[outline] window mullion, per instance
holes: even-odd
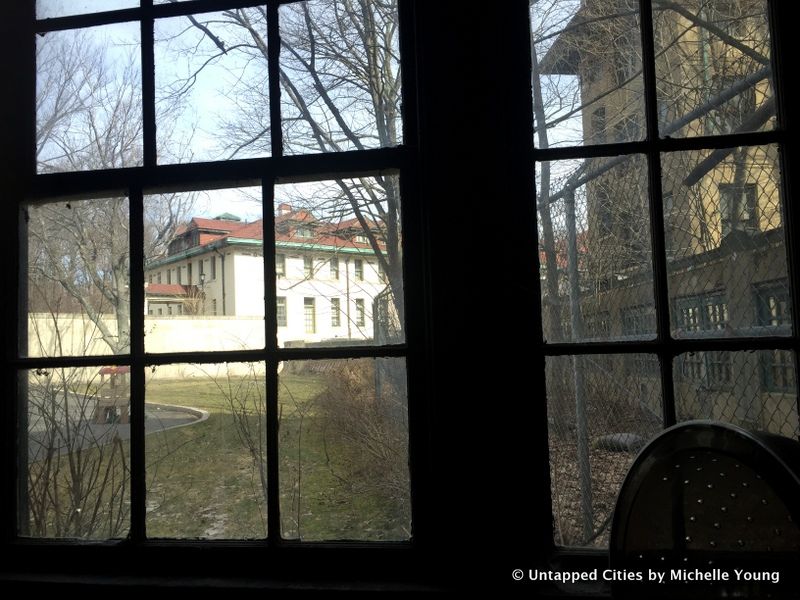
[[[137,542],[146,538],[146,481],[145,436],[145,373],[144,352],[145,347],[144,334],[145,319],[144,315],[145,299],[144,276],[144,203],[142,188],[132,188],[129,197],[129,212],[130,220],[129,239],[130,349],[131,353],[130,384],[130,414],[131,522],[130,537]]]
[[[143,163],[147,167],[154,167],[157,162],[156,130],[155,91],[154,35],[154,20],[152,14],[152,0],[141,0],[142,19],[141,24],[141,56],[142,90]]]
[[[661,184],[661,164],[658,143],[658,115],[653,28],[652,6],[650,0],[640,0],[640,21],[642,41],[642,58],[647,136],[647,150],[649,193],[649,202],[654,283],[654,296],[656,311],[658,338],[662,343],[659,357],[660,361],[664,427],[668,427],[676,423],[672,356],[669,351],[670,333],[669,296],[664,233],[665,229],[664,222],[663,199]]]
[[[270,542],[275,543],[280,540],[281,527],[280,522],[279,466],[278,409],[278,358],[276,280],[275,214],[274,207],[275,182],[274,178],[265,178],[262,184],[262,207],[263,229],[262,238],[264,278],[264,305],[265,339],[267,355],[266,370],[266,397],[267,499],[267,535]]]
[[[279,2],[273,1],[268,3],[267,10],[267,43],[270,122],[271,153],[273,157],[283,157],[283,147],[280,102],[280,51]]]

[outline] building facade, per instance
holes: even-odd
[[[788,335],[792,319],[777,146],[675,152],[662,155],[661,178],[672,336],[676,338]],[[611,156],[585,159],[559,189],[550,191],[552,220],[573,225],[575,239],[587,239],[575,247],[575,285],[570,289],[567,252],[560,256],[561,239],[556,244],[560,298],[542,298],[561,307],[562,322],[550,326],[550,337],[591,341],[653,339],[656,334],[647,169],[644,155]],[[676,3],[653,0],[659,135],[663,137],[699,137],[774,129],[775,107],[771,84],[769,29],[762,0],[681,0]],[[582,135],[584,144],[627,143],[644,139],[643,81],[637,2],[585,0],[539,64],[540,72],[553,78],[573,77],[578,83]],[[796,436],[798,429],[795,364],[789,352],[768,350],[757,352],[699,352],[677,356],[673,368],[677,410],[681,418],[713,418]],[[628,378],[635,402],[652,404],[648,410],[659,413],[660,373],[656,357],[607,359],[607,368]]]
[[[362,225],[353,219],[334,223],[315,217],[310,211],[280,204],[276,216],[276,244],[275,267],[277,294],[276,312],[279,344],[315,343],[370,339],[374,338],[373,319],[376,299],[388,287],[376,252],[363,232]],[[181,317],[263,317],[264,279],[263,246],[263,221],[244,222],[229,213],[213,219],[195,217],[175,235],[165,255],[146,264],[146,311],[150,318]],[[369,222],[380,251],[383,247],[378,226]]]

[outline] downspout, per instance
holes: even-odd
[[[350,290],[349,265],[349,257],[345,257],[346,290],[346,317],[347,323],[348,339],[352,339],[351,324]]]
[[[221,260],[221,269],[222,291],[222,316],[226,316],[226,295],[225,272],[225,256],[216,246],[212,246],[213,250],[220,256]]]

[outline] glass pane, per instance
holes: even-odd
[[[638,0],[621,0],[616,2],[543,0],[531,3],[532,47],[535,143],[540,148],[548,147],[633,141],[643,139],[645,131]]]
[[[264,348],[264,287],[263,230],[260,186],[199,192],[151,195],[145,198],[145,299],[146,303],[145,340],[147,352],[234,350]]]
[[[408,427],[405,359],[396,358],[365,359],[351,360],[291,361],[283,363],[279,379],[280,461],[282,536],[287,539],[314,540],[408,540],[411,534],[411,523],[408,459]]]
[[[401,343],[404,339],[402,260],[399,202],[399,179],[395,176],[386,176],[275,186],[278,337],[280,346],[301,345],[336,345]]]
[[[266,14],[264,6],[157,20],[155,24],[155,63],[158,161],[163,164],[266,156],[270,154],[269,104],[267,75]]]
[[[796,363],[792,351],[764,350],[748,352],[699,352],[683,354],[676,357],[674,364],[674,375],[677,417],[679,421],[695,419],[711,419],[730,423],[754,430],[767,431],[796,439],[800,431],[798,427]]]
[[[287,154],[330,152],[396,146],[402,142],[401,96],[397,0],[365,0],[355,5],[341,0],[311,0],[280,6],[280,19],[282,90],[282,107],[284,147]]]
[[[657,355],[643,354],[548,357],[546,364],[551,485],[556,545],[607,547],[613,511],[621,484],[639,449],[660,431],[662,419],[662,402]]]
[[[129,418],[130,384],[128,367],[105,366],[99,367],[40,369],[20,372],[19,383],[22,418],[20,448],[20,483],[26,491],[18,509],[20,535],[34,537],[93,539],[124,538],[129,530],[130,507]]]
[[[36,12],[37,18],[42,19],[80,14],[95,13],[126,8],[139,7],[139,0],[36,0]]]
[[[140,28],[138,23],[122,23],[83,29],[51,32],[36,36],[37,55],[36,144],[38,173],[107,169],[142,165],[142,124]]]
[[[682,0],[678,2],[655,0],[653,4],[659,127],[662,136],[690,137],[772,129],[775,125],[774,97],[771,84],[770,41],[766,0]]]
[[[600,341],[626,339],[652,339],[655,335],[655,320],[646,162],[641,155],[571,161],[544,162],[538,165],[539,254],[545,338],[550,342]]]
[[[27,332],[22,332],[20,352],[23,356],[75,356],[129,353],[130,349],[129,250],[128,202],[126,198],[91,199],[26,205],[22,210],[27,227],[21,255],[28,260],[22,267],[22,280],[27,284]]]
[[[153,367],[146,373],[146,402],[147,536],[153,538],[251,539],[267,537],[266,513],[266,377],[263,363],[228,363],[204,365],[175,364]]]
[[[778,150],[776,145],[674,153],[662,156],[663,186],[669,285],[672,307],[672,328],[674,336],[790,335],[791,308],[781,194]]]

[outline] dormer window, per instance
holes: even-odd
[[[363,234],[356,234],[354,238],[355,242],[360,243],[368,243],[367,236]]]
[[[296,237],[307,238],[308,238],[312,237],[312,233],[310,228],[308,227],[298,227],[295,233]]]

